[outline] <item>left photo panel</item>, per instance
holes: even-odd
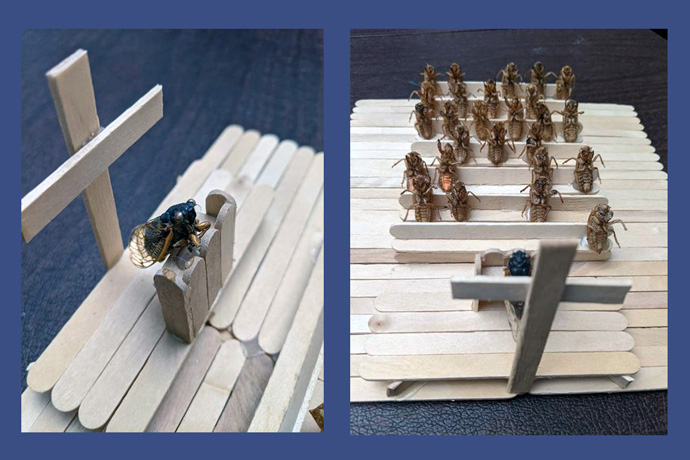
[[[21,89],[21,208],[22,258],[21,431],[29,432],[324,432],[324,237],[323,30],[24,30],[22,34]]]

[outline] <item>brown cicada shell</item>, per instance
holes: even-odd
[[[542,133],[540,129],[540,126],[534,123],[530,126],[526,139],[525,146],[517,158],[521,158],[523,154],[527,153],[526,160],[528,164],[532,164],[533,157],[536,149],[542,146]]]
[[[579,115],[585,112],[578,112],[578,103],[573,99],[566,100],[563,112],[555,111],[552,113],[560,113],[563,117],[563,130],[564,140],[569,143],[577,142],[577,139],[579,131]]]
[[[613,235],[616,243],[620,249],[620,244],[612,225],[619,222],[627,232],[627,228],[624,222],[619,219],[612,220],[614,213],[608,205],[604,204],[598,204],[591,212],[588,218],[587,225],[587,241],[590,249],[599,254],[608,249],[608,237]]]
[[[415,105],[415,108],[410,115],[410,119],[414,114],[415,118],[415,128],[419,136],[425,139],[430,139],[434,136],[433,121],[434,111],[422,103],[420,102]]]
[[[484,88],[479,90],[484,93],[484,101],[487,107],[490,118],[497,118],[499,111],[499,97],[496,83],[493,79],[488,79],[484,84]]]
[[[519,98],[512,98],[510,99],[506,99],[506,103],[508,114],[508,130],[511,140],[516,141],[520,140],[523,136],[524,122],[524,108]]]
[[[478,201],[482,201],[473,193],[467,191],[463,181],[457,181],[452,184],[452,186],[446,193],[448,204],[447,206],[452,216],[456,221],[461,222],[468,221],[472,207],[469,202],[469,194],[475,197]]]
[[[578,190],[579,191],[586,194],[592,192],[594,181],[597,177],[601,181],[598,168],[594,166],[594,162],[599,159],[604,167],[606,167],[600,154],[595,155],[593,149],[588,146],[583,146],[579,152],[577,158],[570,158],[564,161],[563,164],[567,163],[568,161],[575,160],[574,179],[574,183]]]
[[[561,70],[559,74],[556,79],[556,99],[567,99],[571,98],[574,89],[575,83],[575,76],[571,67],[566,65]]]
[[[428,168],[426,164],[419,153],[415,151],[412,151],[403,158],[392,165],[393,168],[399,163],[404,161],[406,169],[403,174],[403,178],[401,182],[401,187],[407,180],[407,190],[414,191],[414,184],[413,179],[417,176],[425,176],[430,179]]]
[[[537,96],[544,96],[546,84],[546,78],[550,75],[557,76],[551,72],[546,75],[544,66],[541,62],[537,61],[530,70],[531,82],[529,83],[536,88],[536,92]]]
[[[525,94],[525,99],[526,119],[537,119],[537,114],[536,110],[537,102],[543,99],[543,95],[538,95],[537,88],[531,84],[527,86]]]
[[[534,129],[541,131],[541,137],[544,142],[550,142],[554,140],[556,136],[556,134],[552,119],[551,113],[546,104],[542,101],[538,101],[536,105],[536,123],[537,127]]]
[[[469,111],[469,106],[467,94],[467,89],[463,79],[465,75],[457,63],[451,64],[449,72],[447,72],[448,78],[448,83],[450,94],[453,98],[458,112],[458,116],[462,118],[466,118]]]
[[[472,106],[472,110],[473,120],[470,126],[474,125],[477,138],[482,141],[486,141],[488,138],[488,134],[490,131],[489,114],[487,105],[482,101],[475,101]]]
[[[428,108],[432,110],[434,109],[435,100],[437,93],[437,89],[435,84],[429,81],[423,81],[420,86],[421,89],[412,91],[412,92],[408,98],[408,100],[412,98],[413,95],[417,95],[420,99],[421,103],[425,105]]]
[[[529,206],[529,218],[531,222],[546,222],[549,214],[552,208],[550,204],[550,197],[558,195],[562,203],[563,201],[562,196],[558,191],[551,188],[551,182],[548,177],[540,177],[520,191],[530,190],[530,195],[522,212],[523,217]]]
[[[493,124],[491,131],[487,135],[487,139],[481,146],[480,150],[483,150],[485,146],[488,146],[488,157],[492,164],[498,166],[506,161],[507,157],[505,151],[506,144],[514,152],[516,152],[515,146],[513,142],[507,138],[508,134],[503,122],[497,122]]]
[[[499,71],[496,78],[502,75],[501,81],[502,87],[502,93],[504,98],[513,97],[517,96],[517,91],[519,87],[518,79],[521,83],[522,78],[516,65],[511,62],[503,69]]]
[[[436,182],[442,191],[447,192],[450,190],[451,186],[457,179],[457,166],[459,163],[455,162],[455,153],[451,144],[442,144],[440,140],[437,140],[437,147],[440,153],[440,157],[436,157],[431,163],[432,167],[438,159],[439,164],[436,170],[434,182]]]
[[[413,178],[414,186],[414,190],[405,190],[400,194],[408,193],[412,193],[412,205],[408,207],[405,216],[402,220],[406,221],[409,215],[409,210],[414,210],[415,216],[415,220],[418,222],[433,222],[433,212],[435,208],[433,204],[433,188],[429,179],[428,176],[418,175]]]
[[[554,158],[550,156],[548,150],[544,145],[535,150],[530,166],[532,173],[532,182],[541,177],[547,177],[551,182],[553,179],[553,168],[551,168],[552,162],[558,169],[558,164]]]

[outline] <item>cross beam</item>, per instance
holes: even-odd
[[[79,50],[52,69],[46,75],[70,158],[22,199],[22,237],[27,243],[35,236],[73,200],[81,193],[101,256],[107,268],[111,268],[119,259],[124,250],[108,168],[117,159],[163,116],[162,87],[157,85],[107,127],[102,130],[97,113],[87,53],[83,50]]]
[[[517,343],[507,390],[512,393],[521,393],[528,392],[535,378],[539,366],[558,305],[561,301],[595,303],[623,303],[626,295],[632,286],[631,281],[580,280],[567,278],[578,245],[576,241],[551,240],[541,242],[531,277],[499,277],[477,276],[469,278],[455,278],[451,280],[453,298],[466,299],[526,301],[520,322]]]

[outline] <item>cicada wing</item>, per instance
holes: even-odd
[[[158,218],[149,221],[137,227],[133,230],[129,240],[130,259],[135,266],[142,268],[146,268],[163,259],[167,253],[173,233],[169,227],[162,224]]]

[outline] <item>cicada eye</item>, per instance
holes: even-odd
[[[177,222],[181,222],[183,219],[183,213],[181,211],[177,211],[179,212],[175,213],[175,219]]]

